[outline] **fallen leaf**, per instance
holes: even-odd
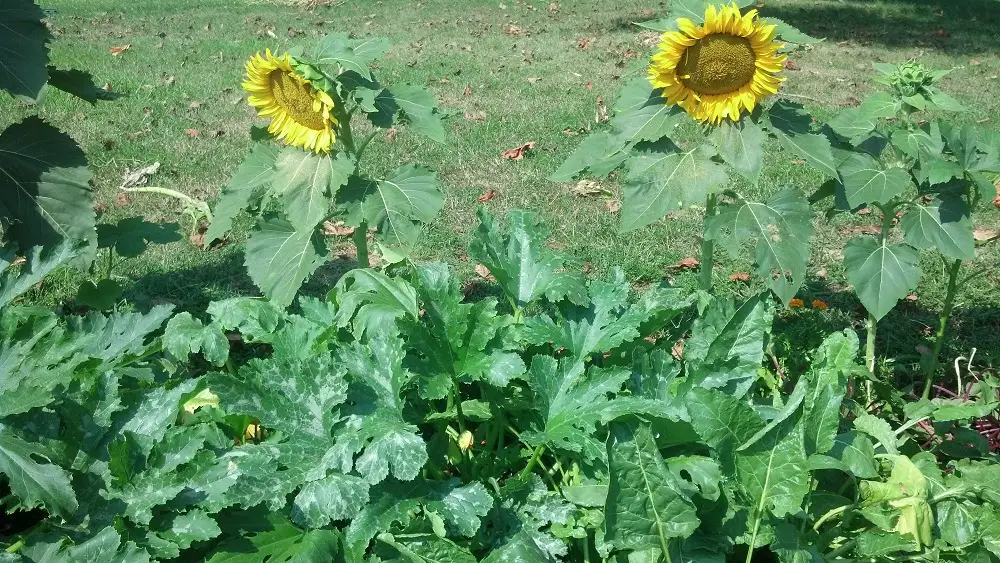
[[[129,205],[130,201],[127,195],[124,193],[118,192],[120,193],[116,193],[114,203],[116,207],[123,207]]]
[[[749,283],[750,279],[750,275],[746,273],[741,272],[735,273],[730,275],[730,281],[735,282]]]
[[[199,101],[192,101],[189,105],[189,109],[195,110],[196,109],[200,108],[201,104]]]
[[[800,68],[794,61],[790,59],[786,59],[784,66],[785,69],[793,71],[797,71],[801,69]]]
[[[484,203],[493,199],[497,196],[497,192],[491,189],[476,198],[478,203]]]
[[[386,131],[385,136],[385,142],[393,142],[398,132],[397,128],[391,127]]]
[[[214,130],[209,133],[209,137],[213,139],[222,138],[225,134],[225,132],[221,130]]]
[[[976,59],[971,59],[969,64],[974,66],[982,64],[981,61],[980,61]]]
[[[165,79],[164,80],[164,84],[168,86],[172,86],[175,82],[175,78],[174,76],[170,76]]]
[[[606,200],[605,205],[607,209],[610,213],[617,213],[621,208],[622,203],[618,200]]]
[[[867,215],[871,213],[871,208],[867,207],[866,207],[857,211],[856,215]]]
[[[684,340],[678,339],[673,345],[671,350],[671,354],[676,360],[681,361],[683,358]]]
[[[974,230],[974,237],[976,241],[984,241],[992,239],[1000,236],[1000,231],[989,229],[978,228]]]
[[[123,180],[118,189],[120,190],[137,186],[144,185],[148,182],[148,179],[156,173],[160,167],[159,161],[152,164],[129,172],[124,176]]]
[[[652,10],[648,9],[643,9],[642,11],[642,15],[646,17],[650,16],[653,14]]]
[[[104,212],[107,210],[107,206],[102,203],[95,203],[93,206],[94,211],[99,214]]]
[[[603,101],[602,97],[599,96],[596,101],[595,116],[595,123],[603,123],[609,121],[609,113],[607,108]]]
[[[200,135],[200,131],[196,129],[186,129],[184,133],[190,137],[197,137]]]
[[[576,136],[580,134],[583,130],[579,130],[571,128],[567,128],[562,131],[563,134],[572,136]]]
[[[542,80],[542,78],[540,77],[528,77],[527,80],[530,84],[535,84]]]
[[[692,257],[688,257],[680,260],[674,264],[666,267],[668,269],[689,270],[693,270],[697,269],[701,262],[697,259]]]
[[[439,81],[439,83],[444,84],[448,84],[452,81],[446,77],[442,77]]]
[[[911,293],[907,295],[906,294],[905,300],[912,302],[916,302],[918,300],[918,296],[915,294]]]
[[[934,37],[935,36],[940,37],[950,37],[951,34],[943,29],[938,29],[933,32]]]
[[[117,56],[122,53],[130,49],[131,45],[129,44],[125,44],[127,45],[111,47],[110,50],[110,54],[113,56]]]
[[[587,37],[580,37],[577,41],[577,48],[583,50],[587,49],[591,41],[591,39]]]
[[[848,227],[839,228],[839,232],[841,235],[864,234],[878,235],[881,231],[881,227],[874,225],[862,225],[864,226]]]
[[[602,188],[597,181],[583,179],[569,189],[575,195],[584,197],[593,195],[606,194],[610,194],[607,189]]]
[[[500,153],[500,157],[517,161],[522,160],[527,151],[534,149],[536,142],[532,141],[511,149],[506,150]]]
[[[112,86],[111,84],[106,82],[102,87],[102,90],[110,92],[111,90],[112,92]]]
[[[471,96],[472,92],[471,86],[466,86],[465,90],[464,91],[464,96],[469,97],[467,96]]]
[[[814,275],[818,279],[823,280],[827,279],[828,276],[828,272],[826,268],[820,268],[820,269],[816,271]]]
[[[483,111],[476,111],[472,112],[465,112],[464,117],[469,120],[477,122],[481,122],[485,121],[486,117],[486,113]]]
[[[348,226],[342,221],[333,222],[329,221],[323,221],[323,234],[330,236],[350,236],[355,232],[355,228]]]
[[[588,81],[585,85],[584,87],[589,90],[592,89],[592,82]]]
[[[553,2],[548,5],[547,10],[550,14],[557,12],[559,9],[559,5],[554,2]]]
[[[805,160],[797,159],[794,160],[790,160],[791,164],[798,165],[802,165],[806,163],[807,162]]]
[[[189,236],[189,242],[197,248],[201,249],[205,249],[205,234],[207,231],[207,225],[199,225],[195,232]]]
[[[508,35],[516,36],[520,36],[526,33],[524,29],[514,25],[510,25],[504,29],[504,33]]]
[[[474,269],[477,274],[482,278],[491,281],[495,281],[496,279],[490,272],[488,268],[481,264],[477,264]]]

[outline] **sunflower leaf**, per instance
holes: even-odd
[[[282,201],[286,215],[293,226],[299,231],[310,231],[326,218],[338,190],[347,183],[355,168],[355,162],[340,151],[332,156],[328,154],[319,154],[294,147],[287,147],[280,152],[277,158],[273,183],[273,189]]]
[[[718,214],[705,220],[705,237],[709,240],[718,240],[725,244],[731,255],[736,256],[742,246],[750,239],[756,239],[755,262],[757,275],[766,282],[782,303],[788,303],[803,282],[809,256],[810,240],[812,232],[812,214],[807,200],[797,188],[787,187],[763,203],[743,201],[734,205],[724,205]]]
[[[598,132],[588,136],[549,178],[553,182],[569,182],[581,172],[587,171],[599,176],[603,176],[618,168],[628,157],[627,151],[621,150],[624,146],[620,143],[614,142],[610,134],[606,132]]]
[[[763,149],[767,136],[759,126],[748,118],[734,124],[726,120],[714,132],[712,139],[721,157],[741,175],[755,186],[758,182],[763,165]]]
[[[250,277],[266,296],[282,308],[290,304],[302,283],[322,264],[327,260],[328,252],[322,239],[312,231],[298,231],[287,221],[275,215],[268,215],[261,220],[247,243],[245,261]]]
[[[723,188],[728,180],[725,166],[712,160],[716,150],[704,145],[684,152],[653,152],[633,157],[629,162],[628,180],[624,188],[624,197],[620,230],[626,232],[646,226],[660,219],[669,212],[685,206],[704,204],[707,195]]]
[[[213,220],[205,235],[205,240],[210,242],[224,237],[231,228],[233,219],[247,207],[259,203],[274,179],[276,165],[280,149],[275,143],[260,143],[255,146],[245,158],[222,192],[213,212]]]
[[[49,78],[46,66],[49,58],[47,45],[50,35],[48,29],[42,21],[45,15],[33,0],[6,0],[0,8],[0,52],[4,52],[4,64],[0,65],[0,89],[4,89],[14,95],[34,99],[38,98]]]
[[[403,116],[415,131],[437,142],[444,143],[446,134],[439,108],[433,94],[424,87],[406,84],[400,84],[387,89],[379,95],[384,98],[384,93],[388,92]],[[387,108],[391,105],[386,99],[381,104]],[[377,97],[375,101],[377,108],[380,102]]]
[[[623,146],[628,143],[636,143],[642,141],[655,142],[669,135],[685,114],[678,106],[666,104],[659,90],[654,90],[648,80],[641,78],[632,81],[624,88],[620,97],[614,106],[615,114],[610,122],[612,133],[610,140],[611,145]]]
[[[906,242],[914,247],[922,249],[934,248],[949,258],[963,260],[975,259],[975,243],[972,220],[968,206],[960,197],[941,194],[928,205],[915,204],[907,208],[900,220]]]
[[[867,310],[877,319],[881,319],[895,306],[896,302],[906,296],[916,285],[921,275],[918,252],[909,245],[882,243],[872,237],[861,236],[848,241],[844,248],[844,258],[845,276],[848,282],[855,286],[858,297]]]
[[[93,195],[89,183],[92,176],[84,153],[72,138],[37,117],[30,117],[19,123],[11,126],[0,134],[0,208],[9,226],[5,230],[5,236],[17,242],[21,248],[50,245],[64,239],[96,241],[96,216],[93,206]]]
[[[868,203],[885,204],[902,193],[910,184],[909,174],[901,168],[886,168],[869,154],[855,153],[850,155],[839,168],[848,204],[853,208]]]
[[[776,136],[781,146],[805,160],[817,170],[830,176],[837,177],[837,170],[829,139],[822,135],[810,132],[811,117],[801,104],[790,102],[783,100],[779,100],[767,111],[767,121],[770,132]]]
[[[313,61],[319,65],[337,65],[345,71],[354,71],[371,81],[372,75],[369,66],[372,62],[384,55],[390,47],[388,40],[379,38],[373,38],[358,40],[354,40],[344,33],[331,33],[322,39],[314,54]]]
[[[777,26],[776,34],[781,40],[802,45],[807,44],[821,43],[825,39],[819,39],[812,37],[793,26],[777,18],[768,16],[764,18],[763,23]]]
[[[99,224],[97,228],[98,248],[114,248],[115,252],[123,257],[136,257],[143,253],[149,244],[166,244],[182,240],[178,223],[168,223],[148,222],[142,217],[130,217],[121,220],[116,224]]]

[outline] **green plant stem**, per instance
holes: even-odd
[[[362,221],[359,226],[355,229],[353,236],[359,268],[369,268],[370,266],[369,255],[367,243],[367,239],[368,225],[366,221]]]
[[[874,375],[875,357],[875,347],[876,339],[877,321],[873,314],[869,313],[866,323],[866,330],[867,334],[866,339],[866,349],[865,356],[866,366],[870,373]]]
[[[113,268],[114,251],[113,247],[108,248],[108,256],[106,272],[105,278],[110,280]]]
[[[373,139],[380,132],[377,128],[364,138],[358,147],[355,153],[355,157],[358,162],[360,162],[361,158],[369,144]]]
[[[703,237],[701,245],[700,280],[700,286],[702,290],[710,291],[712,287],[713,264],[714,248],[714,241],[706,238],[703,231]],[[712,193],[707,196],[706,202],[705,221],[716,214],[717,206],[717,197],[715,193]]]
[[[450,392],[452,395],[452,401],[456,408],[457,423],[459,428],[459,432],[462,433],[466,431],[466,428],[464,416],[462,409],[462,401],[458,387],[458,382],[453,380],[452,390]]]
[[[235,377],[237,376],[237,372],[233,364],[232,359],[227,357],[225,362],[225,366],[228,372],[231,376]]]
[[[12,544],[6,548],[6,552],[11,554],[15,553],[20,550],[20,548],[24,546],[24,538],[21,538],[16,542]]]
[[[747,557],[746,555],[745,563],[751,563],[755,549],[756,538],[758,534],[760,525],[761,518],[759,516],[755,520],[750,542],[748,546]]]
[[[939,326],[936,335],[931,360],[926,368],[924,386],[922,394],[922,399],[929,399],[934,377],[939,364],[939,359],[945,338],[947,325],[953,310],[955,298],[958,288],[958,276],[963,260],[957,259],[949,266],[949,281],[943,310],[939,317]],[[956,391],[961,393],[961,389]]]
[[[853,549],[856,543],[854,539],[846,542],[826,555],[824,559],[828,561],[847,553],[852,549]]]
[[[834,518],[838,518],[847,511],[854,508],[854,505],[843,505],[827,512],[820,517],[813,526],[813,530],[818,532],[821,526],[826,522]]]
[[[534,468],[537,463],[538,463],[541,456],[545,449],[543,445],[538,445],[535,450],[532,457],[529,462],[526,466],[518,476],[520,478],[525,478]]]

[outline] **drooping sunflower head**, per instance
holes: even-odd
[[[257,109],[259,116],[272,119],[267,131],[287,144],[318,152],[329,152],[335,141],[334,127],[338,121],[331,115],[334,105],[333,99],[324,91],[316,88],[309,81],[295,72],[290,56],[286,54],[279,58],[267,50],[264,55],[258,54],[252,57],[246,65],[247,77],[242,86],[249,94],[249,104]]]
[[[669,31],[663,35],[656,54],[652,57],[648,78],[654,88],[661,88],[667,104],[677,104],[698,121],[716,124],[727,118],[737,122],[745,110],[748,114],[764,98],[776,93],[783,79],[776,74],[782,70],[786,57],[777,53],[783,45],[776,41],[776,26],[763,23],[754,9],[742,15],[736,3],[719,8],[708,6],[704,24],[698,27],[688,18],[677,18],[678,31]]]

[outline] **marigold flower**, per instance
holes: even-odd
[[[828,304],[820,300],[813,300],[811,304],[812,308],[815,309],[821,310],[825,310],[828,308]]]
[[[796,298],[794,298],[789,301],[788,306],[790,308],[800,308],[804,307],[804,303],[802,299]]]

